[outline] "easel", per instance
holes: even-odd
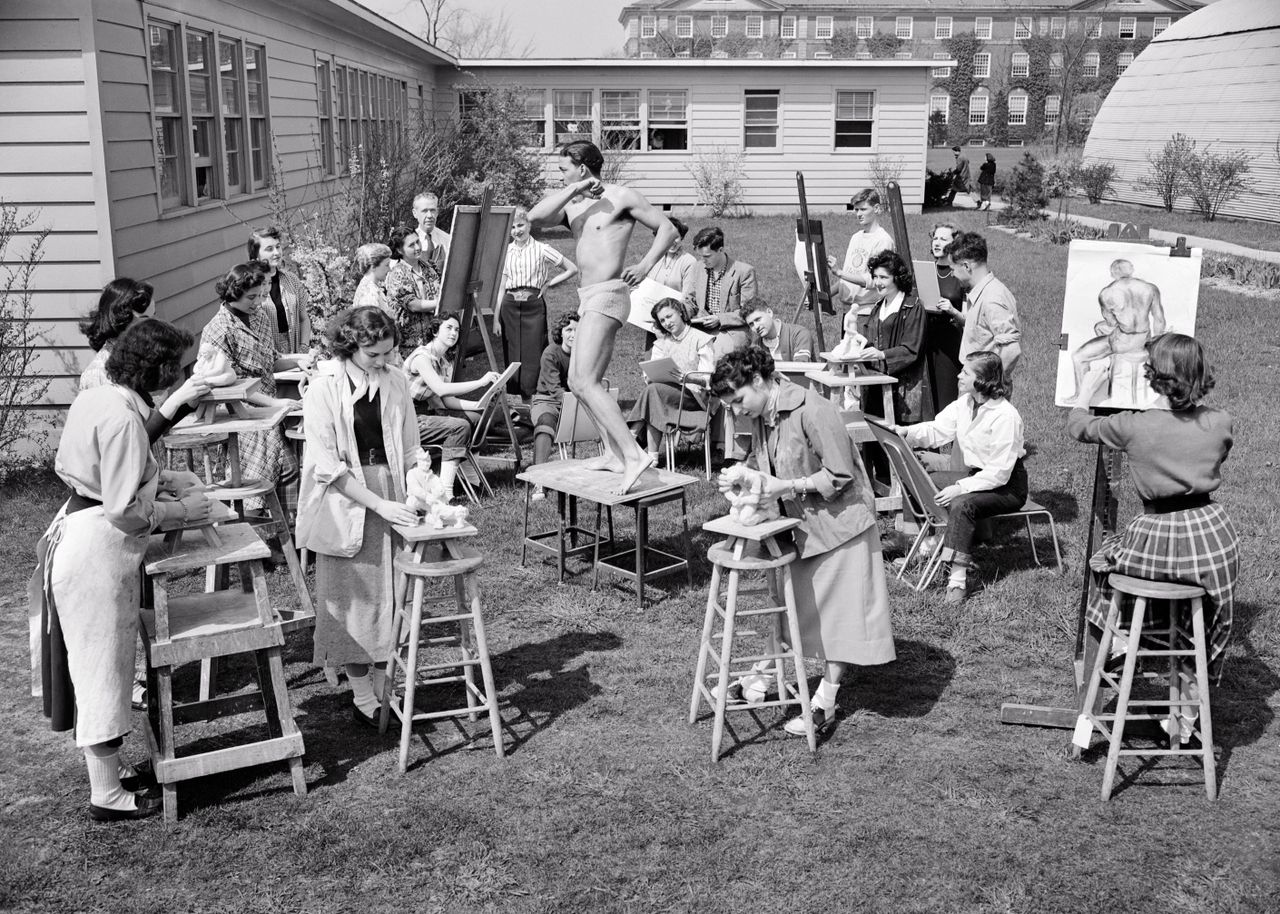
[[[492,315],[505,259],[505,242],[509,237],[514,207],[493,207],[493,189],[486,183],[479,206],[457,206],[455,210],[448,256],[443,276],[440,300],[440,312],[461,310],[458,353],[450,381],[460,373],[467,358],[467,345],[473,321],[477,323],[490,370],[501,372],[486,319]],[[521,457],[520,446],[505,398],[505,390],[496,394],[502,399],[501,411],[514,457],[514,468],[519,469]],[[484,306],[482,294],[489,307]]]
[[[827,261],[821,221],[809,220],[803,172],[797,171],[796,176],[800,213],[797,223],[797,233],[803,240],[806,257],[806,268],[804,272],[804,292],[794,311],[790,322],[798,324],[801,312],[807,306],[814,316],[815,338],[819,352],[826,349],[822,324],[822,312],[834,313],[835,309],[831,299]]]
[[[902,200],[900,186],[897,182],[889,181],[886,186],[887,204],[892,226],[892,233],[894,237],[894,251],[902,258],[908,269],[912,271],[913,285],[915,280],[909,241],[909,237]]]
[[[1076,705],[1068,708],[1027,705],[1007,702],[1001,705],[1000,720],[1002,724],[1037,726],[1070,730],[1076,727],[1087,686],[1087,676],[1095,661],[1099,645],[1087,622],[1087,609],[1093,585],[1093,577],[1085,566],[1079,602],[1073,661],[1073,669],[1076,692]],[[1104,541],[1105,537],[1118,529],[1119,499],[1117,492],[1123,476],[1124,453],[1098,444],[1091,504],[1090,523],[1085,551],[1086,561]],[[1113,224],[1108,227],[1107,238],[1142,243],[1149,241],[1149,225]],[[1179,236],[1170,253],[1170,257],[1191,257],[1185,237]],[[1113,415],[1127,410],[1092,408],[1093,415]],[[1067,347],[1067,334],[1063,334],[1058,347],[1064,351]]]

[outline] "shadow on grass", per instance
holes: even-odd
[[[1057,524],[1074,522],[1079,516],[1079,503],[1074,494],[1057,490],[1047,489],[1030,491],[1030,498],[1049,510]]]

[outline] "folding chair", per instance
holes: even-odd
[[[566,391],[562,397],[560,414],[554,440],[557,446],[560,459],[566,460],[576,456],[576,445],[580,443],[601,442],[599,430],[585,408],[581,407],[575,394]],[[610,386],[607,377],[602,382],[616,403],[619,396],[618,388]],[[599,451],[603,453],[602,443]]]
[[[477,460],[476,450],[485,443],[496,419],[500,414],[499,410],[506,410],[505,387],[507,380],[519,370],[520,362],[511,362],[473,406],[468,405],[468,411],[480,413],[480,418],[473,429],[460,464],[457,479],[471,504],[478,504],[480,488],[490,497],[494,494]]]
[[[914,589],[919,592],[927,588],[942,566],[943,543],[942,536],[948,521],[948,512],[935,502],[939,490],[915,454],[901,437],[872,417],[865,418],[876,440],[886,452],[898,475],[906,495],[904,507],[912,512],[920,524],[920,529],[896,577],[901,580],[928,536],[936,533],[939,539],[927,558]],[[1028,537],[1035,563],[1041,565],[1031,525],[1032,517],[1043,516],[1049,524],[1054,547],[1057,570],[1062,571],[1061,552],[1054,519],[1048,510],[1029,498],[1018,511],[988,516],[989,521],[1020,518],[1025,520]]]
[[[707,396],[707,407],[702,427],[704,462],[704,470],[707,481],[711,479],[712,421],[714,416],[720,415],[720,401],[711,394],[710,388],[711,374],[704,372],[688,372],[685,377],[687,383],[700,385]],[[676,445],[680,434],[684,403],[682,395],[678,409],[676,428],[671,433],[664,433],[664,443],[668,469],[674,469]]]

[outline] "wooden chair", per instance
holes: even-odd
[[[949,520],[948,511],[936,504],[937,487],[915,454],[902,438],[873,417],[864,417],[876,440],[888,455],[906,494],[906,506],[917,518],[920,528],[897,575],[900,580],[921,551],[927,537],[937,535],[938,541],[928,556],[914,589],[920,591],[926,589],[943,565],[943,548],[942,537]],[[1032,517],[1043,517],[1049,523],[1058,571],[1062,570],[1061,552],[1054,519],[1048,510],[1029,498],[1022,508],[1016,511],[989,516],[988,520],[1021,519],[1025,521],[1033,558],[1037,565],[1041,565],[1031,525]]]
[[[720,401],[712,395],[710,387],[711,375],[705,372],[691,372],[686,375],[686,382],[699,385],[707,396],[707,406],[703,419],[701,431],[703,439],[704,473],[707,480],[711,480],[712,448],[712,418],[721,415]],[[664,432],[664,444],[668,468],[674,470],[676,446],[680,435],[683,413],[684,401],[681,395],[677,415],[677,421],[675,429],[669,432]]]

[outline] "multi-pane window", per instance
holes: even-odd
[[[829,60],[833,59],[833,53],[829,50],[816,50],[813,55],[813,59],[818,60]]]
[[[750,15],[746,17],[745,34],[747,38],[758,39],[763,37],[763,17],[759,15]]]
[[[1052,78],[1056,78],[1061,76],[1063,67],[1063,54],[1059,52],[1050,53],[1049,62],[1049,70],[1048,75]]]
[[[1078,126],[1087,130],[1091,126],[1096,115],[1096,107],[1094,103],[1088,99],[1085,99],[1077,106],[1072,114],[1073,118]]]
[[[1007,103],[1008,107],[1008,126],[1020,126],[1027,124],[1027,116],[1029,97],[1027,93],[1019,89],[1009,94]]]
[[[787,51],[783,51],[780,56],[781,59],[797,59],[797,52],[793,50],[789,50]]]
[[[838,91],[836,97],[835,148],[871,148],[874,118],[875,95],[873,91]]]
[[[605,150],[640,150],[640,90],[601,90],[601,148]]]
[[[833,37],[834,27],[834,18],[830,16],[817,16],[815,26],[815,38],[820,39],[829,39]]]
[[[676,38],[693,38],[693,20],[691,16],[678,16],[676,19]]]
[[[1086,34],[1086,38],[1091,39],[1099,39],[1102,35],[1102,19],[1099,17],[1091,17],[1086,19],[1085,26]]]
[[[984,93],[976,93],[970,96],[969,103],[969,126],[986,126],[988,117],[988,107],[989,97]]]
[[[1045,97],[1045,113],[1044,122],[1046,127],[1056,126],[1060,117],[1061,98],[1057,95],[1049,95]]]
[[[859,16],[855,18],[855,34],[858,39],[868,39],[873,36],[874,28],[873,16]]]
[[[930,96],[930,115],[940,114],[943,123],[949,123],[949,116],[950,96],[946,94],[939,94]]]
[[[1030,38],[1032,34],[1032,19],[1029,17],[1016,17],[1014,23],[1014,38],[1018,40]]]
[[[527,137],[527,143],[530,147],[543,148],[546,144],[546,119],[545,92],[539,88],[534,90],[526,90],[522,93],[521,102],[523,113],[522,125],[523,131]]]
[[[648,98],[649,149],[685,150],[688,146],[687,90],[649,90]]]
[[[951,66],[934,66],[931,71],[931,77],[938,79],[949,78],[951,75]],[[933,60],[950,60],[950,55],[945,52],[933,52]]]
[[[639,53],[639,59],[656,59],[657,55],[653,50],[645,49],[641,49]]]
[[[1053,39],[1063,39],[1066,35],[1066,17],[1051,17],[1050,22],[1049,37]]]
[[[992,17],[976,17],[974,27],[974,37],[979,40],[990,40],[992,37],[992,29],[993,21]]]
[[[151,84],[155,150],[161,209],[170,209],[238,195],[266,186],[269,177],[265,50],[236,36],[188,27],[184,24],[150,20],[148,24],[148,66]]]
[[[657,20],[656,16],[641,16],[640,38],[645,39],[654,38],[657,34]]]
[[[788,40],[797,38],[797,16],[783,16],[781,19],[779,38]]]
[[[1127,69],[1133,63],[1135,55],[1131,52],[1121,52],[1117,58],[1117,66],[1118,74],[1123,74]]]
[[[1011,76],[1016,77],[1027,77],[1029,74],[1029,67],[1030,57],[1028,53],[1024,52],[1015,52],[1011,57]]]
[[[935,32],[934,36],[935,40],[943,40],[952,38],[952,26],[953,22],[952,17],[946,17],[940,16],[935,19]]]
[[[320,135],[320,148],[321,166],[325,175],[333,175],[337,171],[334,149],[332,127],[333,108],[332,103],[332,69],[329,60],[322,60],[317,63],[317,95]]]
[[[691,52],[689,48],[685,47],[678,50],[675,54],[676,58],[686,59],[691,57]]]
[[[1152,37],[1155,38],[1170,27],[1171,21],[1171,17],[1154,17],[1153,22]]]
[[[744,99],[744,149],[774,149],[778,144],[780,90],[745,90]]]
[[[749,50],[746,55],[746,59],[763,59],[764,56],[762,50]]]
[[[712,16],[711,21],[711,36],[714,38],[721,38],[727,36],[728,26],[728,16]]]
[[[1118,35],[1120,39],[1132,40],[1136,37],[1137,29],[1137,17],[1120,17]]]
[[[909,16],[898,16],[895,20],[895,36],[900,39],[909,40],[913,38],[913,18]]]
[[[351,153],[351,143],[349,117],[351,108],[349,100],[347,67],[343,65],[335,65],[335,91],[337,106],[338,134],[338,144],[336,152],[340,159],[338,163],[338,171],[345,174],[348,170]]]
[[[591,141],[593,131],[592,90],[554,90],[553,106],[554,138],[556,144],[561,145],[580,140]]]
[[[894,59],[901,60],[909,60],[913,59],[913,54],[911,50],[902,50],[895,52]]]
[[[974,55],[973,64],[973,74],[975,78],[989,78],[992,55],[987,52],[981,52]]]
[[[1098,77],[1100,68],[1100,54],[1097,52],[1087,52],[1082,59],[1082,75],[1086,77]]]

